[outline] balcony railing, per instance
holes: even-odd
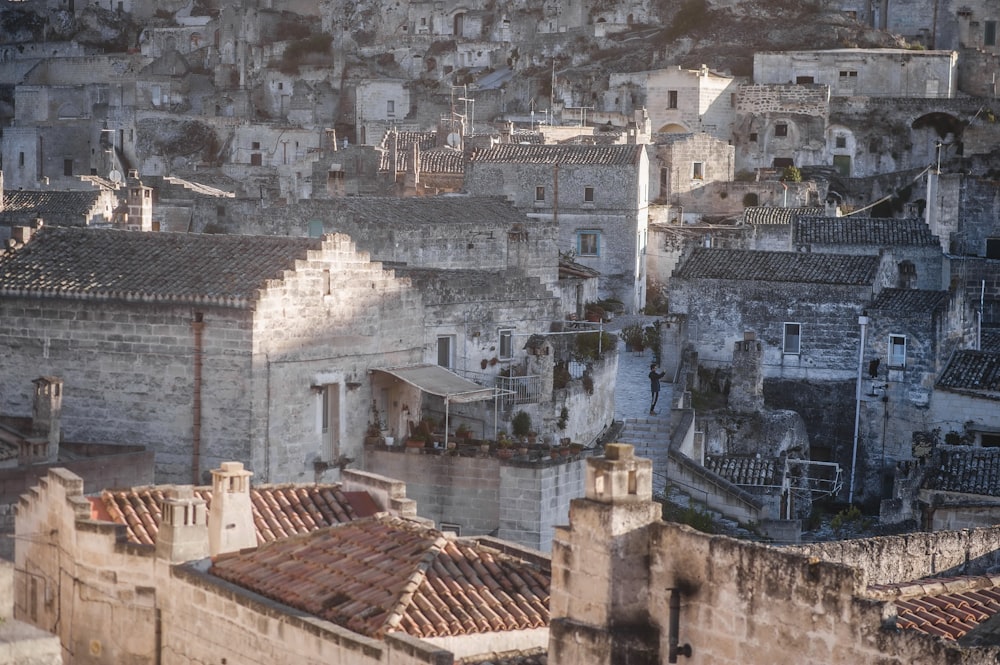
[[[497,388],[498,398],[502,406],[509,406],[517,404],[528,404],[540,402],[541,384],[541,377],[536,375],[510,377],[467,370],[461,370],[455,369],[454,372],[485,387]]]

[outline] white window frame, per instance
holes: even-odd
[[[601,256],[601,232],[598,230],[578,230],[576,234],[576,247],[578,256],[589,257],[597,257]],[[583,238],[586,236],[594,236],[593,248],[593,252],[585,252]],[[588,247],[589,250],[589,242]]]
[[[513,339],[514,329],[510,328],[503,328],[498,331],[498,356],[499,360],[511,360],[514,354]]]
[[[782,352],[787,355],[801,355],[802,328],[801,323],[795,322],[784,322],[783,326]],[[793,326],[796,334],[789,334]],[[791,343],[794,339],[794,349]]]
[[[436,354],[436,363],[440,366],[444,367],[448,369],[453,369],[455,364],[455,335],[437,335]],[[441,364],[442,354],[442,343],[448,344],[446,349],[447,355],[446,364]]]
[[[892,369],[902,369],[906,367],[907,345],[907,340],[906,335],[900,334],[890,334],[889,337],[887,350],[888,366]],[[901,353],[897,352],[901,349]]]
[[[704,180],[704,162],[696,161],[692,163],[692,179],[697,180]]]
[[[340,432],[341,410],[340,397],[341,391],[339,382],[320,385],[319,396],[319,406],[318,423],[321,436],[321,444],[323,459],[331,462],[340,456]]]
[[[395,117],[395,100],[386,100],[386,115],[390,118]]]

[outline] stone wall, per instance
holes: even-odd
[[[192,307],[106,301],[99,307],[88,301],[51,298],[4,298],[0,303],[0,320],[10,323],[0,328],[0,357],[6,370],[0,378],[0,411],[10,414],[31,414],[31,396],[21,383],[23,376],[52,375],[64,378],[65,392],[61,426],[66,439],[83,443],[115,443],[144,445],[157,454],[158,478],[192,482],[192,437],[195,349]],[[248,459],[250,455],[248,423],[251,411],[244,392],[250,368],[251,331],[248,311],[215,307],[200,308],[204,320],[202,393],[205,407],[202,420],[203,469],[228,459]]]
[[[792,114],[818,117],[825,120],[829,116],[830,90],[826,85],[757,84],[740,85],[736,94],[735,113],[760,116],[770,114]]]
[[[550,551],[554,526],[566,520],[570,500],[582,495],[583,460],[524,463],[515,460],[504,461],[491,457],[473,457],[408,453],[370,448],[366,452],[366,467],[406,482],[408,497],[416,500],[418,514],[435,522],[460,525],[462,536],[498,533],[500,537],[534,549]]]
[[[697,351],[702,365],[711,367],[729,364],[733,343],[743,339],[744,332],[752,330],[765,345],[764,374],[766,378],[844,379],[856,375],[857,347],[860,333],[856,316],[871,298],[872,288],[823,284],[706,280],[682,280],[675,276],[670,282],[670,299],[672,312],[686,314],[689,339]],[[794,355],[781,353],[785,322],[801,323],[801,353]],[[706,299],[706,293],[714,294]]]

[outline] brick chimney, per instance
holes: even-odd
[[[212,470],[212,492],[211,505],[208,517],[209,547],[210,556],[214,557],[226,553],[257,546],[256,531],[254,526],[250,493],[250,479],[252,472],[245,470],[241,462],[226,462],[221,464],[221,468]]]
[[[61,438],[61,411],[63,391],[63,380],[57,377],[47,376],[33,380],[34,388],[32,411],[32,423],[31,440],[36,443],[32,447],[37,449],[29,455],[33,462],[52,462],[57,460],[59,451],[59,445]]]
[[[176,563],[203,559],[209,555],[209,542],[207,520],[207,506],[205,501],[195,496],[192,486],[178,486],[167,489],[161,507],[161,520],[156,541],[156,551],[157,557]]]
[[[605,446],[605,457],[587,459],[584,498],[571,501],[569,525],[556,528],[552,554],[551,616],[549,652],[549,665],[572,665],[594,662],[658,662],[660,636],[657,626],[648,616],[650,526],[660,520],[661,508],[652,498],[652,461],[635,457],[633,445],[614,443]],[[617,655],[609,661],[608,653]]]

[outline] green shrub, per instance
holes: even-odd
[[[514,416],[511,422],[512,432],[514,436],[519,437],[527,436],[530,431],[532,431],[532,420],[530,414],[520,409]]]
[[[615,351],[617,347],[617,338],[612,334],[605,332],[587,332],[576,335],[573,353],[573,359],[582,362],[595,361],[604,355]]]

